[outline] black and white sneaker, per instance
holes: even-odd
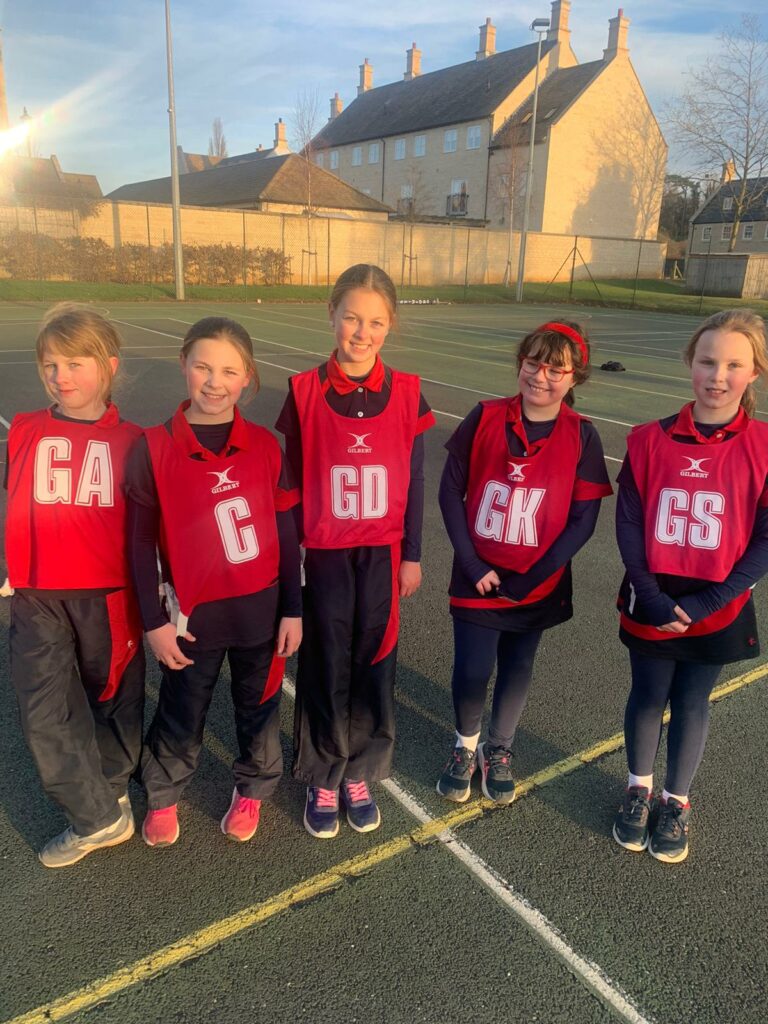
[[[488,743],[483,743],[478,746],[478,763],[481,770],[481,783],[483,794],[490,800],[499,805],[511,804],[515,798],[515,783],[512,775],[511,766],[512,753],[510,749],[502,746],[492,746]]]
[[[684,861],[688,855],[688,821],[690,814],[690,803],[683,804],[671,796],[667,801],[660,801],[658,819],[653,829],[648,848],[651,855],[656,859],[666,863],[676,863]]]
[[[446,799],[456,802],[464,802],[470,797],[471,779],[477,767],[477,760],[475,751],[462,746],[453,748],[448,762],[436,786],[437,792]]]
[[[613,835],[617,843],[626,849],[635,852],[642,852],[647,848],[649,841],[649,826],[652,794],[647,787],[633,786],[627,789],[613,825]]]

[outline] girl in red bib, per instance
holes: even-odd
[[[440,506],[455,553],[449,595],[456,644],[452,686],[456,723],[456,742],[436,790],[447,799],[461,803],[469,798],[472,774],[480,765],[483,794],[498,805],[511,803],[515,795],[510,750],[531,682],[535,655],[543,631],[572,617],[570,561],[595,530],[601,499],[611,493],[600,439],[590,421],[572,411],[574,389],[589,376],[589,343],[582,327],[574,323],[550,322],[529,333],[521,342],[517,357],[519,393],[515,397],[482,402],[471,411],[446,445],[449,453],[440,486]],[[478,745],[487,687],[495,666],[497,674],[487,742]]]
[[[240,324],[221,316],[198,320],[187,332],[181,349],[181,366],[189,397],[165,424],[148,429],[133,451],[128,470],[130,556],[147,640],[161,664],[163,676],[158,707],[147,737],[142,762],[142,778],[148,794],[148,812],[141,831],[148,846],[169,846],[179,838],[177,804],[196,767],[201,750],[206,716],[225,656],[229,661],[239,754],[233,765],[234,787],[230,805],[220,824],[223,834],[236,841],[249,841],[258,827],[261,802],[273,793],[283,770],[279,734],[279,705],[285,658],[294,653],[301,641],[299,551],[291,507],[298,502],[298,491],[292,486],[277,440],[265,429],[243,419],[236,405],[242,394],[259,386],[250,336]],[[158,595],[156,549],[160,556],[165,594],[163,606]]]
[[[45,792],[62,808],[71,825],[45,845],[38,856],[46,867],[59,868],[75,863],[94,850],[128,841],[135,829],[127,788],[140,756],[145,666],[138,613],[129,583],[123,486],[127,453],[140,434],[140,428],[122,420],[110,397],[119,362],[120,339],[112,325],[94,311],[63,303],[50,310],[41,326],[36,345],[39,372],[53,405],[43,410],[14,416],[9,435],[6,480],[8,499],[5,545],[9,581],[5,592],[12,591],[10,639],[11,677],[18,700],[24,736],[36,763]]]
[[[380,268],[361,263],[344,271],[333,289],[328,309],[337,347],[326,364],[291,378],[289,394],[276,427],[285,434],[288,458],[302,482],[303,544],[306,549],[304,607],[305,638],[298,659],[294,775],[308,785],[304,822],[307,832],[320,839],[337,835],[340,788],[351,828],[364,833],[380,826],[380,812],[370,793],[369,783],[389,776],[394,743],[394,688],[398,626],[398,598],[413,595],[421,582],[420,555],[423,500],[423,432],[435,422],[415,376],[388,368],[378,354],[390,329],[396,324],[397,297],[391,280]]]
[[[683,356],[691,369],[694,400],[675,415],[636,427],[628,437],[627,454],[618,478],[617,537],[626,572],[620,591],[621,640],[629,649],[633,682],[623,722],[629,766],[628,788],[612,829],[617,843],[637,853],[647,848],[656,859],[672,864],[688,857],[689,788],[702,757],[707,736],[710,693],[724,664],[758,656],[759,648],[751,588],[768,570],[768,425],[751,418],[756,404],[751,383],[768,370],[764,321],[748,309],[715,313],[696,330]],[[667,702],[671,708],[665,783],[658,806],[658,815],[653,815],[653,768]]]

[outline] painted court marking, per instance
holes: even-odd
[[[6,1020],[3,1024],[50,1024],[87,1011],[124,991],[205,954],[221,944],[290,909],[330,890],[416,847],[438,839],[448,831],[481,817],[488,811],[497,812],[501,809],[481,798],[421,824],[417,828],[340,863],[263,901],[196,931],[151,953],[132,964],[19,1016]],[[624,747],[623,734],[619,733],[582,751],[568,757],[522,780],[517,787],[519,798]],[[725,698],[768,675],[768,663],[732,679],[716,688],[709,699],[713,702]],[[492,890],[506,903],[501,891],[505,888],[521,902],[521,910],[527,904],[477,858],[489,875],[489,882],[502,888]],[[610,1007],[625,1020],[640,1024],[646,1020],[627,1002],[627,1015],[620,1014],[618,1002]],[[578,975],[600,998],[604,998],[591,983],[605,978],[593,964],[579,958],[585,967],[597,971],[596,979]],[[617,990],[618,999],[625,999]],[[554,936],[562,942],[556,930]],[[552,948],[561,956],[553,943]]]

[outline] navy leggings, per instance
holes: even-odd
[[[667,791],[681,796],[687,795],[703,755],[709,725],[709,696],[723,666],[686,662],[650,657],[630,650],[632,687],[625,712],[624,727],[629,771],[636,775],[651,775],[660,740],[663,714],[669,701],[671,714],[667,740],[667,769],[665,787]]]
[[[458,732],[466,737],[480,733],[482,716],[486,700],[488,684],[495,665],[497,669],[488,739],[492,746],[511,746],[527,697],[531,682],[535,656],[541,637],[541,630],[522,633],[500,631],[454,618],[455,655],[452,682],[452,692]]]

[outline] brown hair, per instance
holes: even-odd
[[[556,366],[565,366],[570,362],[574,370],[572,377],[573,385],[564,398],[565,403],[572,407],[574,403],[573,388],[585,382],[590,377],[591,363],[585,360],[581,349],[576,342],[550,325],[545,324],[528,333],[521,341],[517,353],[517,365],[519,373],[524,359],[531,358]],[[586,329],[577,322],[563,319],[558,322],[576,331],[583,340],[588,354],[591,356],[590,343]]]
[[[182,358],[187,359],[196,341],[204,339],[223,339],[229,341],[237,350],[242,359],[247,373],[251,380],[242,402],[247,402],[260,388],[260,379],[254,357],[252,340],[246,329],[238,322],[230,318],[218,316],[211,316],[200,319],[189,328],[184,337],[180,354]]]
[[[55,305],[46,313],[40,325],[36,341],[36,355],[38,371],[48,396],[55,402],[57,397],[48,387],[43,368],[45,351],[50,351],[69,357],[90,357],[96,360],[102,385],[101,399],[106,403],[110,401],[116,374],[110,363],[111,358],[119,358],[122,341],[115,327],[100,314],[93,310],[75,303],[63,302]]]
[[[364,289],[376,292],[386,304],[390,317],[392,327],[396,329],[398,325],[398,301],[395,287],[389,275],[376,265],[362,263],[351,266],[340,275],[335,284],[328,303],[332,309],[336,309],[347,292],[357,289]]]
[[[683,360],[688,367],[692,366],[696,345],[703,334],[708,331],[729,331],[742,334],[751,344],[754,367],[760,377],[768,377],[768,349],[766,343],[765,320],[751,309],[742,308],[721,311],[710,316],[697,328],[683,353]],[[756,408],[756,397],[753,384],[749,384],[743,393],[740,404],[749,416],[753,416]]]

